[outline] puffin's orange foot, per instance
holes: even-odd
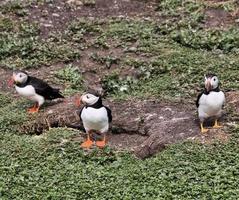
[[[93,142],[94,141],[88,140],[87,140],[81,144],[81,147],[84,148],[90,148],[92,146]]]
[[[101,141],[96,141],[96,146],[98,146],[100,148],[104,148],[106,144],[105,140]]]
[[[39,110],[39,108],[34,107],[29,109],[28,108],[28,113],[37,113]]]
[[[205,133],[208,132],[208,129],[206,129],[203,127],[203,123],[200,124],[201,129],[201,133]]]
[[[219,125],[218,121],[216,120],[213,127],[211,128],[222,128],[224,126]]]
[[[215,126],[211,127],[217,129],[218,128],[222,128],[224,126],[217,125],[213,125]]]
[[[34,106],[28,109],[28,113],[35,113],[39,111],[39,108],[38,103],[35,103]]]
[[[202,130],[201,128],[201,133],[207,133],[209,129],[207,129],[203,128]]]

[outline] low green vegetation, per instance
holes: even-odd
[[[0,11],[4,14],[10,14],[8,13],[14,14],[19,17],[22,17],[27,15],[28,13],[27,9],[25,8],[31,4],[31,1],[26,1],[14,0],[10,0],[12,1],[7,1],[2,3],[0,9]]]
[[[10,131],[17,132],[18,126],[20,124],[27,120],[27,115],[26,117],[25,111],[23,112],[24,107],[26,106],[21,100],[17,100],[13,102],[12,101],[14,100],[4,94],[0,93],[0,131],[3,133],[7,131]]]
[[[236,199],[239,194],[237,190],[238,180],[238,167],[239,160],[238,153],[238,129],[233,130],[233,139],[229,142],[225,144],[221,143],[216,143],[212,146],[192,143],[189,142],[171,146],[163,152],[152,158],[145,160],[139,160],[128,154],[118,154],[109,149],[102,151],[95,150],[90,153],[86,153],[79,148],[79,143],[70,139],[80,133],[73,130],[62,128],[54,128],[47,132],[42,136],[31,136],[14,134],[7,131],[0,133],[1,151],[0,156],[1,159],[0,170],[1,177],[0,182],[1,199],[30,199],[34,198],[41,199],[54,199],[59,198],[76,199],[80,198],[87,199],[130,199],[134,198],[141,199],[192,199],[215,198]],[[11,126],[7,124],[4,126]]]
[[[81,74],[78,68],[77,67],[73,67],[71,64],[61,69],[60,70],[55,72],[55,75],[59,84],[64,84],[65,88],[64,93],[70,95],[75,93],[80,90],[83,90],[84,88],[83,83],[83,79]]]
[[[207,31],[200,29],[186,28],[188,29],[182,29],[173,33],[172,34],[172,38],[177,42],[183,45],[184,46],[186,46],[197,49],[214,50],[218,49],[226,52],[230,51],[239,53],[239,32],[237,28],[226,30],[228,31],[212,30],[207,30]]]
[[[112,55],[102,56],[101,56],[96,53],[92,53],[91,55],[91,59],[96,62],[100,64],[102,64],[106,66],[108,68],[109,68],[113,65],[111,64],[118,64],[120,59],[119,58]]]
[[[103,88],[107,94],[121,95],[122,94],[128,94],[134,90],[135,89],[138,82],[138,80],[129,76],[123,78],[119,76],[120,75],[116,72],[114,73],[109,75],[104,78],[102,82],[103,86]]]
[[[219,199],[237,199],[239,193],[237,189],[238,183],[238,162],[239,164],[238,135],[239,127],[236,126],[231,128],[231,137],[230,141],[225,143],[217,142],[212,145],[206,145],[187,142],[170,146],[164,151],[150,159],[140,160],[127,153],[117,153],[112,150],[107,148],[102,151],[94,150],[90,152],[84,152],[79,146],[79,142],[71,139],[80,134],[78,131],[65,128],[54,128],[39,136],[19,135],[14,127],[21,124],[25,117],[21,101],[13,102],[11,98],[2,95],[0,96],[1,104],[0,111],[1,115],[0,138],[1,151],[0,156],[1,161],[0,166],[0,199],[56,199],[60,198],[67,199],[156,199],[208,199],[212,198]]]

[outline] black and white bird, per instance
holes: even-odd
[[[205,87],[204,91],[200,94],[198,96],[196,103],[196,105],[198,109],[198,116],[200,120],[201,132],[204,133],[208,131],[208,129],[203,128],[203,124],[206,119],[211,118],[215,119],[215,122],[213,128],[219,128],[222,126],[219,126],[218,121],[222,114],[222,109],[225,102],[225,96],[223,92],[219,89],[219,81],[218,77],[214,74],[207,74],[205,77]]]
[[[38,112],[38,111],[40,107],[45,101],[46,100],[52,100],[58,98],[64,98],[60,93],[59,89],[52,88],[52,87],[42,80],[32,76],[29,76],[26,72],[22,71],[17,71],[19,72],[13,72],[13,74],[11,80],[9,81],[9,85],[15,85],[15,88],[18,94],[27,98],[35,102],[34,106],[28,110],[29,113],[33,113]]]
[[[102,100],[100,96],[89,93],[88,93],[81,95],[80,102],[84,104],[84,106],[81,110],[79,115],[81,120],[82,120],[84,128],[87,134],[87,140],[81,144],[81,147],[85,148],[89,148],[93,145],[93,141],[92,141],[90,136],[94,131],[98,133],[103,134],[103,140],[99,141],[96,141],[96,146],[102,148],[105,146],[106,142],[106,133],[108,132],[112,118],[111,110],[107,107],[102,104]]]

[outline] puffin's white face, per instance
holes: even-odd
[[[81,98],[82,103],[83,103],[87,105],[92,105],[96,103],[99,99],[100,98],[92,94],[88,93],[84,94],[81,96]]]
[[[15,73],[14,71],[13,75],[13,79],[15,84],[20,83],[25,83],[27,81],[28,77],[28,75],[26,73],[22,72]]]
[[[208,92],[218,87],[219,81],[217,76],[213,75],[206,75],[205,78],[205,87]]]

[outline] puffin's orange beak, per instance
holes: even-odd
[[[78,107],[80,107],[80,106],[82,102],[81,97],[77,96],[79,97],[76,97],[75,101],[75,105]]]
[[[205,87],[208,93],[212,88],[211,81],[211,79],[207,79],[205,85]]]
[[[14,83],[14,76],[12,76],[8,81],[8,87],[12,87]]]

